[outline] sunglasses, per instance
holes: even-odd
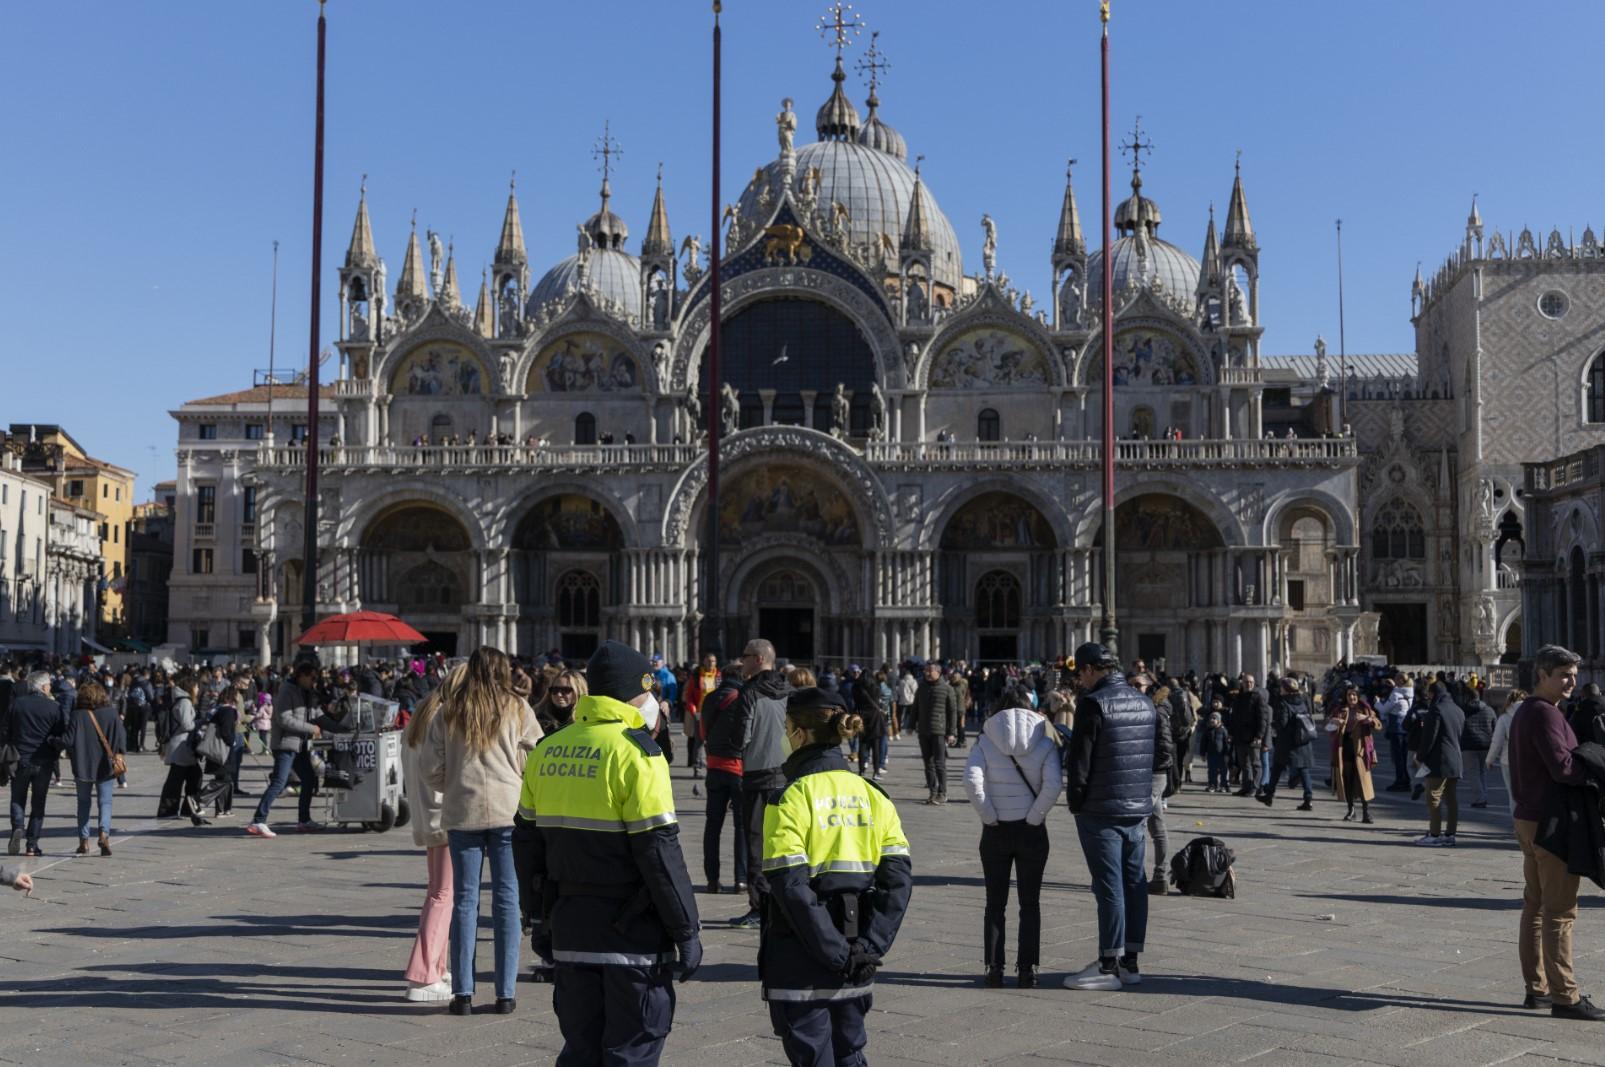
[[[553,687],[548,690],[553,695],[574,695],[576,691],[572,688],[566,687]]]

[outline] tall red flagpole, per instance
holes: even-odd
[[[711,652],[723,659],[722,613],[720,609],[719,554],[719,468],[722,421],[720,351],[721,323],[720,145],[721,71],[721,29],[719,19],[722,8],[721,0],[714,0],[712,42],[712,138],[710,284],[710,328],[706,362],[707,368],[705,416],[707,421],[708,448],[705,516],[706,530],[702,554],[703,566],[703,595],[700,649],[703,655]]]
[[[1118,630],[1115,601],[1116,574],[1115,515],[1115,443],[1112,364],[1113,350],[1112,249],[1111,216],[1110,83],[1109,0],[1101,0],[1102,174],[1103,209],[1102,214],[1103,245],[1101,311],[1102,375],[1102,457],[1103,489],[1102,524],[1103,568],[1103,604],[1100,639],[1111,653],[1118,656]]]
[[[317,534],[319,521],[318,500],[320,297],[321,269],[321,234],[324,157],[324,115],[326,36],[325,0],[320,1],[317,28],[317,61],[315,147],[314,157],[309,361],[308,366],[308,418],[305,443],[306,471],[302,588],[302,630],[310,629],[316,621],[318,554]]]

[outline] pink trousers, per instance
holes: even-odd
[[[447,969],[453,902],[453,880],[451,859],[446,844],[427,848],[428,879],[427,895],[420,914],[418,931],[405,973],[408,982],[432,985],[443,977]]]

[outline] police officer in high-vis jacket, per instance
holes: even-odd
[[[909,848],[893,804],[876,784],[850,771],[840,746],[860,732],[863,722],[836,693],[812,688],[793,692],[786,707],[786,739],[792,751],[783,768],[787,785],[770,797],[763,814],[763,869],[770,886],[762,919],[759,961],[762,995],[769,1004],[772,1023],[792,1064],[813,1067],[854,1067],[864,1063],[865,1018],[872,1001],[873,976],[896,936],[909,903],[912,882]]]
[[[651,693],[653,679],[647,658],[633,648],[609,640],[588,661],[589,695],[577,703],[572,724],[533,753],[526,768],[519,814],[539,828],[532,866],[541,891],[541,954],[555,962],[554,1008],[565,1043],[556,1062],[562,1067],[657,1064],[674,1014],[673,973],[687,980],[702,960],[698,915],[680,846],[668,764],[651,738],[662,713]]]

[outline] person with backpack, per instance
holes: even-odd
[[[122,686],[124,693],[124,724],[128,739],[130,752],[143,752],[145,731],[150,709],[150,695],[148,686],[143,677],[139,675],[125,674]]]
[[[1007,904],[1012,870],[1015,874],[1020,913],[1016,963],[1018,988],[1035,988],[1040,957],[1041,886],[1049,851],[1049,836],[1044,820],[1062,791],[1061,732],[1040,713],[1031,709],[1028,695],[1017,684],[1006,689],[995,712],[986,719],[966,764],[965,783],[970,801],[981,820],[980,856],[987,890],[983,927],[985,986],[995,989],[1003,985]]]
[[[1456,843],[1458,815],[1458,781],[1463,771],[1461,737],[1465,724],[1465,714],[1450,696],[1447,679],[1434,680],[1429,687],[1430,706],[1421,719],[1420,736],[1415,748],[1417,765],[1425,767],[1429,820],[1428,833],[1414,843],[1424,847],[1453,847]]]
[[[1468,683],[1462,691],[1461,706],[1466,714],[1461,736],[1461,746],[1465,775],[1476,789],[1476,799],[1471,802],[1470,807],[1479,809],[1488,807],[1486,772],[1487,754],[1492,745],[1497,716],[1493,708],[1481,699],[1479,691]],[[1597,697],[1599,709],[1605,713],[1605,701]]]
[[[1277,704],[1273,726],[1275,737],[1272,768],[1268,779],[1258,799],[1267,807],[1272,806],[1276,789],[1284,774],[1290,773],[1290,781],[1303,783],[1303,801],[1297,810],[1313,811],[1313,787],[1311,775],[1313,764],[1313,743],[1316,736],[1315,724],[1306,699],[1294,678],[1288,677],[1282,680],[1282,695]]]

